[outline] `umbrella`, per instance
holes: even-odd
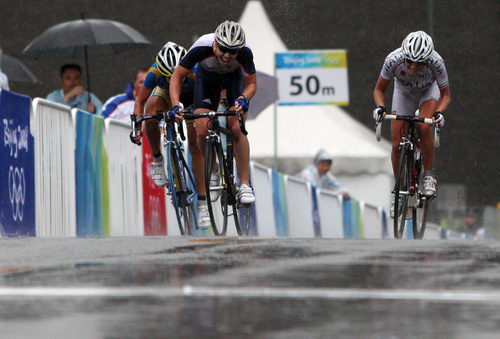
[[[251,101],[249,113],[249,119],[254,119],[265,109],[271,104],[275,102],[279,99],[278,88],[278,82],[277,78],[268,74],[263,72],[257,71],[257,91],[255,97]]]
[[[47,58],[84,58],[87,78],[87,89],[90,93],[90,83],[88,67],[88,55],[94,56],[120,53],[129,49],[138,47],[142,47],[151,43],[143,35],[131,27],[117,21],[96,19],[85,19],[82,14],[82,19],[61,23],[51,27],[37,37],[23,50],[22,55],[36,59]]]
[[[4,53],[0,54],[0,68],[7,76],[9,80],[15,82],[19,82],[40,83],[36,76],[19,60]]]

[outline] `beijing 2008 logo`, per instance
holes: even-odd
[[[24,172],[23,168],[20,169],[16,167],[10,166],[9,171],[8,183],[9,189],[9,196],[12,208],[13,216],[14,221],[22,221],[23,217],[24,204],[25,202],[26,188]]]

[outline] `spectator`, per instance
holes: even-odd
[[[89,99],[89,94],[81,84],[81,66],[74,64],[64,64],[60,70],[60,80],[62,88],[52,92],[45,98],[48,100],[66,105],[72,108],[76,108],[96,114],[100,114],[102,107],[102,103],[94,94],[90,93],[90,102]]]
[[[130,82],[125,90],[125,93],[118,94],[108,99],[105,103],[102,110],[101,115],[106,118],[110,118],[125,122],[130,124],[130,116],[134,111],[134,107],[135,99],[143,86],[148,70],[146,67],[138,71],[135,78],[135,82]]]
[[[317,188],[322,189],[326,189],[334,191],[335,193],[343,195],[347,199],[351,198],[349,194],[344,190],[341,187],[337,182],[336,179],[330,171],[332,167],[333,161],[333,157],[327,152],[323,150],[319,150],[314,159],[314,163],[303,170],[297,175],[299,178],[310,183]]]

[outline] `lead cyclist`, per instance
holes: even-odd
[[[218,26],[215,33],[205,34],[195,42],[176,69],[171,79],[169,91],[172,102],[172,108],[171,112],[176,114],[181,118],[180,94],[182,85],[186,77],[195,64],[199,65],[196,75],[194,94],[194,103],[195,113],[201,113],[217,110],[219,104],[221,90],[226,89],[227,100],[230,104],[230,109],[244,112],[245,119],[249,105],[249,101],[254,95],[256,91],[256,72],[251,49],[246,44],[245,33],[240,25],[236,22],[226,20]],[[249,182],[249,156],[250,152],[247,136],[242,133],[236,117],[229,117],[229,124],[234,140],[235,157],[240,178],[239,198],[242,204],[251,204],[256,200]],[[206,203],[205,180],[204,176],[196,174],[204,171],[194,170],[198,191],[198,201],[199,207],[198,226],[203,229],[210,227],[210,219]],[[196,120],[195,125],[199,149],[204,151],[207,132],[207,118]],[[204,169],[204,162],[192,164]]]
[[[445,120],[443,114],[451,102],[451,96],[447,73],[444,61],[434,49],[432,38],[423,31],[417,31],[409,34],[402,42],[402,46],[389,54],[386,58],[374,90],[373,95],[376,107],[373,111],[373,118],[378,122],[386,113],[384,98],[386,90],[392,79],[394,79],[394,90],[392,104],[392,114],[410,116],[415,114],[418,108],[420,118],[435,118],[435,122],[440,126],[444,126]],[[434,145],[432,135],[432,126],[427,124],[418,124],[423,160],[424,171],[423,188],[422,193],[427,196],[435,196],[437,183],[433,173],[434,151]],[[404,121],[392,120],[391,125],[391,137],[392,149],[391,158],[394,176],[396,175],[399,158],[399,147]],[[393,216],[393,211],[391,207],[391,216]]]

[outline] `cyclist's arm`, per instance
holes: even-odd
[[[379,77],[373,92],[373,97],[375,102],[375,106],[385,106],[384,102],[385,100],[385,92],[390,82],[391,81],[386,79],[381,76],[379,76]]]
[[[437,111],[441,112],[445,112],[449,105],[451,101],[451,94],[450,87],[448,86],[444,86],[446,87],[440,88],[440,101],[438,106],[436,110]]]
[[[179,105],[180,101],[180,97],[182,90],[182,85],[185,79],[191,70],[186,68],[181,65],[178,65],[170,79],[169,89],[169,93],[172,105],[172,107]]]
[[[245,87],[243,91],[240,95],[240,96],[244,96],[248,99],[251,99],[255,95],[257,87],[256,80],[256,73],[252,73],[254,74],[249,74],[244,77],[245,81]]]
[[[134,109],[134,113],[135,115],[139,115],[144,113],[144,107],[146,102],[153,90],[154,89],[150,89],[145,86],[143,86],[135,100]]]

